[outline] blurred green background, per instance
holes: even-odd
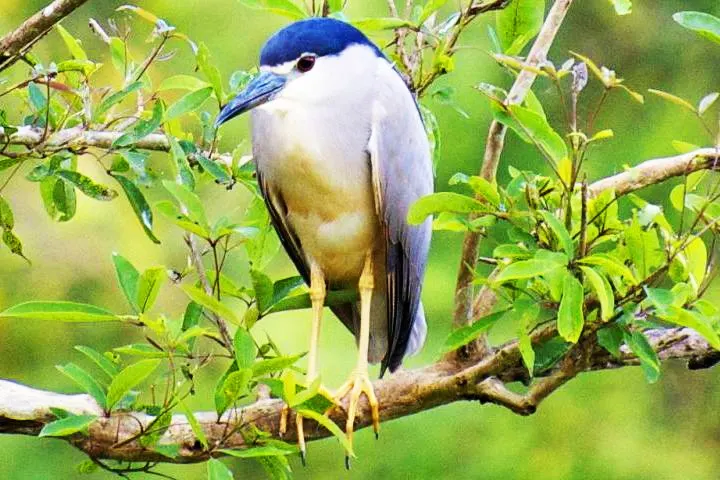
[[[357,434],[357,458],[350,473],[343,469],[343,452],[334,439],[311,443],[308,468],[291,459],[298,479],[364,478],[709,479],[720,476],[720,382],[716,371],[688,372],[679,363],[665,366],[660,382],[649,386],[638,368],[581,375],[548,399],[533,417],[521,418],[500,407],[458,403],[383,424],[379,441],[366,429]],[[145,238],[126,202],[99,203],[79,197],[78,216],[68,224],[52,223],[45,214],[35,185],[18,178],[5,192],[17,214],[17,231],[33,266],[3,251],[0,255],[0,308],[31,299],[61,299],[89,302],[122,312],[126,306],[115,282],[110,255],[116,250],[142,268],[158,264],[182,270],[185,254],[179,232],[159,219],[157,228],[164,244],[156,247]],[[633,15],[616,17],[609,2],[595,0],[574,5],[550,56],[559,65],[572,49],[616,70],[635,91],[658,88],[695,100],[720,87],[720,48],[681,28],[670,19],[678,10],[698,10],[720,15],[718,0],[666,0],[662,2],[635,2]],[[493,13],[478,20],[461,40],[454,72],[438,81],[436,87],[453,86],[469,119],[430,99],[426,103],[436,112],[444,135],[436,189],[446,189],[449,176],[458,171],[477,172],[490,119],[487,101],[471,87],[483,81],[507,87],[511,81],[490,58],[487,25],[495,22]],[[72,393],[72,386],[55,370],[55,365],[80,359],[72,347],[82,343],[105,349],[134,341],[136,333],[129,327],[49,324],[29,321],[0,323],[0,377],[43,388]],[[245,8],[235,0],[147,0],[139,3],[197,41],[206,42],[225,79],[235,70],[253,67],[263,41],[287,19]],[[686,113],[653,97],[640,106],[618,92],[598,120],[598,127],[615,129],[615,137],[593,152],[587,166],[593,179],[648,158],[673,154],[672,139],[707,144],[698,127]],[[405,362],[410,368],[433,362],[450,328],[450,316],[461,235],[436,233],[423,297],[431,331],[424,353]],[[18,436],[0,436],[0,479],[56,479],[85,478],[74,469],[85,457],[62,441]],[[327,321],[321,342],[322,375],[328,385],[338,386],[351,369],[356,354],[352,339],[337,321]],[[91,0],[62,23],[81,40],[93,58],[109,63],[103,44],[87,29],[88,16],[105,23],[123,0]],[[271,316],[255,328],[269,333],[285,352],[307,350],[309,312]],[[215,213],[241,214],[248,197],[238,187],[230,193],[209,183],[200,189]],[[507,166],[544,169],[538,154],[511,135],[502,158],[500,181],[507,179]],[[5,33],[47,3],[42,0],[0,0],[0,35]],[[155,82],[174,73],[192,73],[192,60],[184,45],[178,44],[178,55],[150,72]],[[347,13],[353,18],[385,15],[386,1],[351,0]],[[43,63],[67,56],[57,34],[51,33],[34,49]],[[231,123],[224,135],[223,149],[230,150],[247,135],[247,119]],[[205,478],[205,466],[163,466],[160,471],[182,479]],[[551,85],[541,80],[534,89],[557,120],[557,97]],[[179,315],[182,297],[166,286],[159,310]],[[258,478],[264,474],[252,463],[227,461],[238,478]],[[270,266],[275,279],[295,273],[283,253]],[[651,200],[663,204],[671,186],[663,185],[646,191]],[[20,122],[12,99],[2,98],[0,108],[9,109],[11,121]],[[11,81],[24,78],[28,67],[18,64],[7,73]],[[104,175],[87,160],[80,168],[106,183]],[[212,409],[210,394],[195,401],[195,408]],[[588,91],[581,111],[593,102],[598,90],[596,85]],[[119,79],[106,67],[106,83],[117,85]],[[88,478],[113,478],[106,472],[96,472]],[[716,288],[710,300],[719,299]]]

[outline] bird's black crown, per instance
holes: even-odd
[[[384,56],[379,48],[364,35],[360,30],[345,22],[328,18],[312,18],[293,23],[274,34],[266,43],[262,50],[260,60],[262,66],[274,66],[294,60],[304,53],[313,53],[320,57],[338,55],[348,47],[357,44],[370,46],[380,58]]]

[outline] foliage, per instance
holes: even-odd
[[[297,361],[304,355],[282,353],[270,338],[259,340],[252,328],[270,314],[309,307],[309,296],[300,277],[272,280],[264,268],[280,248],[255,182],[253,166],[241,145],[230,156],[217,153],[218,135],[213,122],[215,112],[242,89],[255,72],[238,71],[224,82],[208,49],[142,7],[125,6],[118,9],[136,16],[138,30],[150,24],[149,49],[142,58],[132,55],[132,34],[111,23],[109,34],[96,22],[118,82],[103,86],[98,74],[103,64],[90,59],[80,42],[61,26],[54,28],[68,50],[68,58],[45,65],[27,56],[33,67],[27,79],[2,91],[26,102],[21,118],[0,110],[0,138],[10,140],[13,135],[40,135],[32,148],[13,147],[9,141],[0,151],[0,171],[8,179],[0,185],[0,228],[10,253],[23,256],[21,240],[14,232],[12,201],[1,196],[5,186],[24,170],[26,180],[37,184],[45,210],[53,221],[68,222],[77,214],[77,193],[98,201],[128,200],[148,241],[160,242],[153,225],[157,213],[176,226],[188,249],[188,266],[179,273],[159,264],[141,271],[120,253],[112,256],[119,289],[128,304],[126,312],[110,312],[96,306],[69,302],[31,301],[0,312],[0,319],[37,319],[70,322],[121,322],[138,328],[147,340],[100,352],[88,346],[77,346],[85,362],[60,365],[57,370],[96,400],[106,413],[141,409],[155,416],[154,425],[138,438],[146,447],[172,457],[173,450],[157,443],[175,411],[185,414],[204,451],[257,460],[274,479],[290,475],[287,456],[298,450],[245,423],[235,427],[251,447],[244,450],[225,450],[209,443],[185,402],[196,393],[195,376],[215,364],[223,367],[212,394],[218,416],[253,399],[260,386],[334,433],[349,454],[352,450],[341,430],[321,414],[332,405],[320,392],[320,383],[297,384]],[[695,329],[719,350],[718,309],[702,298],[713,275],[714,236],[717,231],[719,183],[706,173],[693,173],[672,191],[671,199],[678,221],[671,222],[660,207],[633,195],[619,199],[611,190],[591,196],[583,167],[589,155],[614,133],[594,126],[607,97],[619,89],[641,104],[645,98],[625,85],[614,72],[577,53],[558,68],[550,60],[537,68],[537,73],[557,88],[566,118],[562,130],[532,92],[522,105],[508,105],[503,88],[483,83],[476,88],[488,98],[495,118],[536,149],[552,174],[508,168],[512,180],[504,187],[481,177],[458,173],[450,183],[465,189],[463,193],[441,192],[421,199],[410,211],[408,221],[418,223],[435,213],[434,229],[458,232],[476,231],[501,240],[487,261],[494,271],[477,270],[474,283],[494,290],[503,301],[492,314],[450,334],[443,349],[450,353],[500,324],[510,325],[517,333],[523,360],[531,376],[552,370],[579,342],[596,342],[617,357],[625,344],[639,359],[649,381],[657,381],[661,365],[643,332],[650,328],[678,325]],[[322,14],[348,20],[368,32],[392,30],[394,48],[387,52],[418,96],[436,159],[442,136],[427,97],[459,110],[449,89],[430,89],[438,78],[453,71],[457,40],[479,13],[468,6],[444,16],[447,1],[423,1],[404,16],[391,11],[389,17],[347,19],[342,1],[313,2],[311,7],[294,0],[240,0],[244,5],[296,19]],[[516,76],[525,67],[520,57],[541,27],[546,4],[517,0],[496,16],[494,57],[504,71]],[[245,213],[215,217],[208,214],[197,187],[204,182],[246,189],[252,200]],[[198,69],[173,75],[154,86],[146,72],[172,59],[171,44],[192,50]],[[650,92],[693,113],[714,142],[717,122],[709,121],[718,93],[709,93],[697,104],[658,89]],[[84,435],[97,418],[57,411],[57,420],[43,428],[42,436]],[[717,18],[696,12],[679,12],[674,18],[679,24],[717,43]],[[159,313],[154,307],[167,286],[181,290],[188,299],[183,318]],[[59,144],[49,141],[54,135],[73,129],[82,133],[113,131],[113,140],[105,147],[70,141]],[[577,114],[591,73],[602,90],[600,100],[584,119]],[[226,260],[230,251],[244,249],[250,281],[244,283],[228,271]],[[90,154],[108,177],[100,181],[79,170],[78,156]],[[556,322],[558,336],[540,345],[530,338],[538,326]],[[208,479],[233,478],[228,468],[214,458],[207,463]],[[329,292],[329,305],[357,298],[354,291]],[[150,143],[166,151],[162,166],[155,166],[148,153]],[[630,13],[630,1],[610,1],[619,15]],[[152,205],[148,191],[164,195],[165,199]]]

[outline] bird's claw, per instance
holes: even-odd
[[[379,418],[379,404],[373,388],[372,383],[367,372],[360,372],[354,374],[352,378],[349,380],[337,391],[335,399],[338,404],[349,392],[350,396],[347,411],[346,431],[347,437],[351,446],[353,441],[354,423],[360,398],[364,392],[370,407],[374,432],[377,438],[379,435],[379,429],[380,425]],[[349,467],[349,456],[346,459],[346,467]]]
[[[304,435],[304,430],[303,417],[300,413],[296,413],[295,421],[297,432],[297,441],[302,464],[305,466],[307,457],[306,447],[306,443]],[[279,435],[282,439],[287,432],[288,416],[290,412],[290,407],[285,402],[282,408],[280,418]],[[333,406],[329,410],[332,408],[341,406],[338,400],[327,388],[320,386],[317,393],[332,402]]]

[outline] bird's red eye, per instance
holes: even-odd
[[[296,64],[298,71],[304,73],[310,71],[314,67],[316,59],[315,55],[305,55],[300,57]]]

